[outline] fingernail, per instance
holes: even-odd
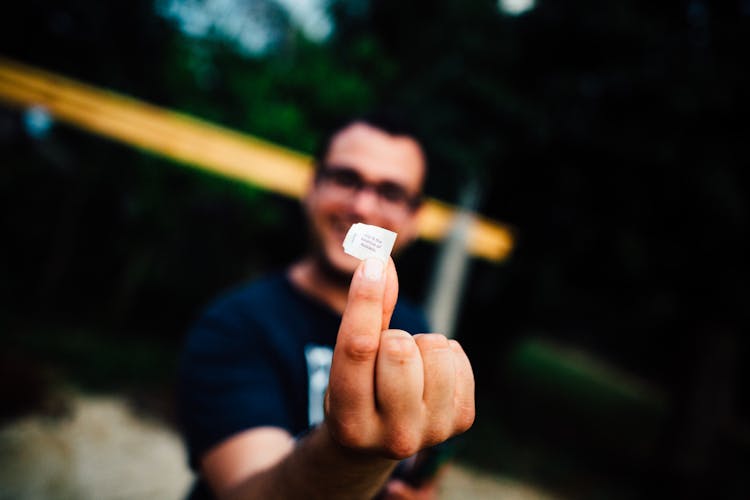
[[[379,281],[382,276],[384,268],[384,263],[378,259],[374,258],[369,258],[365,260],[363,269],[365,278],[371,281]]]

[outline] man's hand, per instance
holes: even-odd
[[[392,259],[385,266],[376,259],[369,259],[361,263],[353,275],[346,308],[343,315],[334,352],[326,400],[326,426],[334,440],[346,448],[393,459],[404,459],[427,447],[435,445],[470,428],[475,418],[473,374],[469,361],[459,343],[439,334],[419,334],[413,336],[404,331],[388,329],[398,293],[397,274]]]

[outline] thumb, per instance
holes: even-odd
[[[397,301],[399,289],[398,277],[393,259],[389,257],[388,262],[385,267],[385,286],[383,302],[382,327],[381,330],[389,329],[390,321]]]
[[[342,408],[349,412],[358,411],[369,417],[374,410],[374,373],[381,333],[389,323],[395,305],[398,287],[395,269],[392,261],[385,263],[373,258],[360,263],[352,278],[347,303],[341,319],[332,361],[327,396],[327,411],[335,413]]]
[[[339,340],[361,335],[378,338],[382,331],[388,329],[398,294],[398,278],[393,261],[390,257],[385,264],[376,258],[369,258],[360,263],[353,275],[348,294],[347,304],[343,313],[338,335]]]

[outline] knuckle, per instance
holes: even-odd
[[[380,348],[380,353],[390,359],[397,361],[406,361],[412,358],[416,351],[415,347],[415,343],[411,335],[402,330],[389,330],[384,332],[381,337]]]
[[[433,350],[448,350],[450,347],[448,339],[443,334],[433,333],[428,334],[421,334],[415,337],[416,342],[422,351]]]
[[[365,361],[373,359],[377,355],[379,346],[378,343],[378,338],[371,335],[360,334],[362,335],[354,335],[348,338],[345,344],[342,346],[345,353],[348,358],[355,361]]]
[[[455,428],[457,433],[462,433],[466,431],[471,428],[474,422],[475,418],[475,409],[473,405],[468,405],[458,409],[455,420]]]
[[[343,446],[349,448],[361,448],[365,446],[365,433],[361,425],[357,422],[350,419],[330,418],[326,424],[331,434],[336,441]]]
[[[361,302],[379,302],[382,300],[382,296],[383,292],[379,288],[372,286],[363,286],[358,286],[350,288],[350,300],[353,300]]]
[[[385,453],[391,458],[400,460],[410,457],[420,450],[419,441],[413,433],[406,429],[394,429],[385,436],[384,445]]]
[[[457,340],[453,339],[448,339],[448,341],[449,347],[457,353],[463,353],[463,348],[460,343]]]
[[[433,446],[441,443],[447,440],[454,434],[454,430],[449,423],[434,425],[426,436],[425,441],[426,446]]]

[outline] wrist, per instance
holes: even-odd
[[[320,478],[331,476],[331,471],[335,471],[335,480],[322,489],[327,493],[320,498],[373,498],[389,478],[398,461],[380,456],[371,451],[347,447],[338,442],[323,422],[305,434],[298,442],[294,454],[296,464],[290,463],[291,468],[287,472],[295,471],[294,479],[309,484],[320,484]],[[309,490],[311,499],[320,497]],[[311,468],[299,466],[303,464],[310,464]]]
[[[325,421],[323,421],[310,433],[310,437],[318,441],[320,445],[330,449],[332,453],[336,454],[340,460],[344,460],[353,466],[375,468],[392,471],[400,461],[380,454],[374,449],[358,448],[342,444],[334,435],[330,430]]]

